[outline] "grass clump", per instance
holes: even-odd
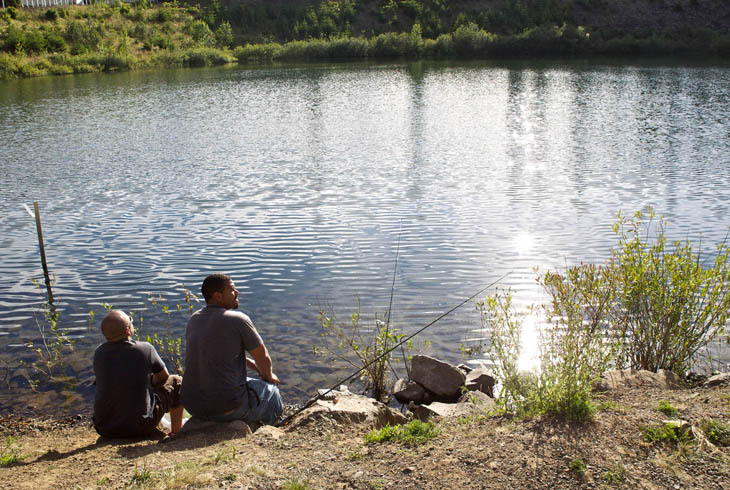
[[[665,400],[660,400],[657,406],[657,410],[663,413],[668,416],[673,416],[677,415],[678,411],[669,401]]]
[[[307,490],[311,488],[308,483],[309,482],[299,480],[295,478],[289,479],[285,481],[281,488],[284,490]]]
[[[702,429],[709,441],[717,446],[726,447],[730,447],[730,425],[721,421],[713,420],[706,420],[701,425]]]
[[[624,466],[619,462],[611,466],[609,470],[604,471],[600,476],[601,480],[608,484],[616,484],[623,483],[626,479],[626,470]]]
[[[687,429],[676,423],[667,422],[662,425],[654,426],[645,426],[640,428],[644,441],[652,443],[662,443],[666,442],[676,444],[689,442],[691,438]]]
[[[20,453],[22,446],[16,439],[9,435],[4,445],[5,446],[0,446],[0,467],[8,466],[22,460],[23,458]]]
[[[569,469],[581,477],[586,474],[587,466],[581,459],[575,458],[569,464]]]
[[[439,435],[440,431],[433,422],[423,422],[419,420],[414,420],[407,424],[391,426],[389,424],[379,430],[368,432],[365,436],[365,443],[372,444],[394,441],[409,446],[417,446],[425,443]]]

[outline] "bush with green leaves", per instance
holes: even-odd
[[[187,26],[187,30],[195,43],[203,47],[211,47],[215,45],[215,37],[213,33],[210,29],[207,23],[201,20],[194,20]]]
[[[366,390],[370,392],[372,397],[378,400],[383,400],[387,396],[388,369],[392,364],[401,360],[398,356],[388,351],[402,340],[405,335],[384,320],[375,317],[374,324],[364,327],[361,324],[360,308],[358,302],[358,311],[352,314],[347,323],[339,321],[334,311],[320,311],[321,337],[322,345],[313,347],[315,354],[330,357],[334,360],[342,361],[361,371],[360,378]],[[409,361],[405,350],[411,351],[412,345],[409,341],[401,352],[405,362]]]
[[[0,447],[0,467],[11,465],[22,460],[23,458],[20,453],[22,446],[17,440],[10,435],[9,434],[4,445]]]
[[[702,422],[701,427],[706,436],[711,443],[717,446],[724,447],[730,447],[730,425],[724,422],[715,420],[706,420]]]
[[[690,240],[668,242],[666,235],[666,219],[657,217],[651,207],[647,214],[638,211],[630,220],[619,214],[619,220],[612,228],[619,237],[619,246],[613,250],[609,265],[616,277],[617,305],[610,318],[622,341],[620,364],[634,368],[655,371],[665,369],[684,376],[694,364],[698,352],[723,333],[730,314],[730,248],[726,242],[718,244],[710,263],[706,264],[701,252],[695,252]],[[654,224],[654,239],[649,239]]]
[[[224,21],[217,27],[214,33],[216,46],[220,48],[229,48],[233,43],[233,32],[230,24],[228,21]]]
[[[657,410],[663,413],[668,416],[672,417],[677,415],[678,411],[669,401],[665,400],[660,400],[657,406]]]
[[[677,423],[671,422],[667,422],[661,425],[649,426],[644,426],[640,428],[643,438],[646,442],[655,443],[666,443],[677,444],[689,442],[692,439],[688,429]]]

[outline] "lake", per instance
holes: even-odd
[[[670,238],[702,240],[703,253],[712,255],[713,244],[725,239],[730,222],[730,65],[682,65],[673,63],[395,62],[238,67],[117,73],[0,82],[1,212],[0,217],[0,375],[5,381],[0,398],[0,412],[43,406],[40,402],[18,396],[28,386],[19,362],[34,359],[25,343],[41,341],[36,322],[40,297],[30,278],[42,279],[35,223],[23,206],[39,201],[49,268],[55,274],[60,324],[75,340],[74,371],[86,383],[60,400],[48,393],[43,400],[71,411],[91,410],[90,357],[102,338],[98,328],[106,304],[144,316],[144,330],[184,335],[186,313],[174,312],[168,320],[159,307],[182,303],[181,284],[197,293],[204,276],[216,271],[232,275],[239,289],[241,309],[250,315],[269,347],[287,400],[301,400],[315,389],[333,385],[353,369],[315,357],[311,348],[320,341],[319,311],[334,312],[345,321],[359,308],[364,326],[385,315],[393,288],[392,324],[409,334],[505,274],[499,285],[512,288],[519,308],[546,298],[535,284],[534,266],[543,271],[606,258],[617,240],[610,227],[620,209],[625,215],[651,206],[668,218]],[[460,348],[484,339],[473,303],[468,303],[416,338],[433,342],[424,352],[456,363],[464,361]],[[713,369],[725,369],[730,361],[727,349],[717,349]],[[527,339],[526,356],[535,351],[534,339]],[[87,320],[90,309],[98,315],[90,329]]]

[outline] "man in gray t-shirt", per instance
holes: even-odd
[[[271,358],[259,334],[248,316],[235,310],[238,306],[238,292],[232,279],[223,274],[213,274],[205,278],[202,287],[202,293],[206,301],[206,306],[192,315],[186,329],[185,374],[181,390],[181,402],[192,415],[218,421],[241,420],[273,423],[281,417],[283,410],[283,403],[278,389],[279,379],[273,372]],[[247,367],[257,372],[260,379],[247,377]],[[246,358],[246,352],[250,353],[253,359]]]

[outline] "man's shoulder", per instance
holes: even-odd
[[[242,321],[246,323],[251,325],[253,324],[249,316],[242,312],[237,310],[230,309],[226,309],[223,314],[224,318],[229,319],[236,321]]]

